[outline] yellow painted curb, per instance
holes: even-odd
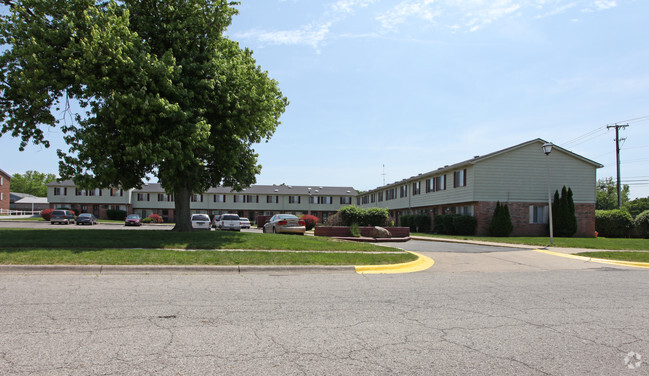
[[[562,257],[591,262],[624,266],[644,268],[649,268],[649,263],[615,260],[588,257],[551,251],[538,249],[535,249],[534,251]]]
[[[387,274],[408,273],[426,270],[434,265],[434,260],[426,256],[414,252],[406,251],[419,257],[417,260],[411,262],[399,264],[379,265],[367,265],[355,266],[355,271],[360,274]]]

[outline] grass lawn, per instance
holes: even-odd
[[[610,238],[599,237],[597,238],[558,238],[554,237],[554,246],[558,247],[615,250],[649,250],[649,239]],[[423,233],[413,233],[410,235],[419,236],[426,236],[430,237],[493,242],[516,244],[521,244],[546,247],[550,245],[549,237],[497,237],[475,236],[463,236],[435,235]]]
[[[649,263],[649,252],[583,252],[581,253],[577,253],[576,255],[587,257],[606,259],[623,261],[642,262]]]
[[[410,253],[392,254],[345,253],[283,252],[274,252],[252,251],[245,252],[204,250],[200,251],[184,251],[140,249],[26,249],[8,250],[0,248],[0,264],[31,265],[375,265],[410,262],[418,258]]]
[[[17,218],[9,216],[0,216],[0,221],[29,221],[46,222],[50,222],[45,220],[43,218],[39,216],[35,217],[23,218]],[[122,220],[99,219],[98,222],[103,223],[124,223],[124,221]]]
[[[150,264],[173,265],[334,265],[387,264],[412,261],[418,257],[408,253],[390,253],[398,250],[365,243],[344,242],[320,237],[213,231],[207,232],[180,233],[152,230],[88,230],[75,231],[73,226],[65,229],[0,229],[0,264],[95,264],[128,265]],[[311,252],[254,252],[258,250],[317,251]],[[214,250],[251,250],[248,252],[216,251]],[[334,251],[334,253],[316,253],[318,251]],[[199,250],[195,251],[177,251],[182,250]]]

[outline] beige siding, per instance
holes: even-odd
[[[54,195],[54,191],[55,187],[50,187],[47,188],[47,193],[48,203],[57,204],[102,204],[125,205],[130,203],[130,191],[125,190],[123,196],[110,196],[110,191],[107,189],[102,189],[102,195],[87,196],[85,195],[75,195],[75,186],[66,186],[68,187],[61,186],[55,188],[60,188],[62,194],[58,195]],[[65,187],[67,190],[67,195],[63,195]]]
[[[548,176],[546,156],[537,142],[478,162],[474,167],[474,177],[475,201],[543,202],[548,200],[547,180]],[[593,165],[561,151],[555,148],[549,156],[551,188],[553,194],[555,190],[561,190],[562,186],[570,187],[573,191],[574,203],[595,203],[595,193],[596,169]]]

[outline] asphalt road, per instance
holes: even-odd
[[[534,251],[412,241],[398,246],[423,252],[436,260],[435,266],[424,272],[394,275],[361,275],[349,273],[323,273],[293,274],[284,272],[237,274],[107,274],[94,275],[67,273],[0,274],[0,375],[141,375],[217,374],[238,375],[389,375],[477,374],[490,375],[649,375],[649,363],[635,360],[633,353],[649,359],[649,275],[647,270],[607,266],[546,255]]]

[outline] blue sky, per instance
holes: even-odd
[[[341,185],[366,190],[381,186],[383,165],[388,183],[540,137],[605,165],[598,173],[598,177],[616,176],[614,132],[605,126],[627,121],[631,125],[622,132],[622,178],[631,183],[631,197],[649,197],[649,2],[637,0],[535,0],[525,1],[503,0],[349,0],[327,1],[287,0],[243,0],[227,35],[253,50],[258,63],[277,81],[290,103],[274,136],[266,143],[255,146],[263,168],[258,184]],[[32,146],[20,154],[17,141],[4,136],[0,139],[0,168],[12,174],[32,169],[47,172],[57,172],[56,148],[64,148],[57,128],[49,131],[55,141],[50,150]]]

